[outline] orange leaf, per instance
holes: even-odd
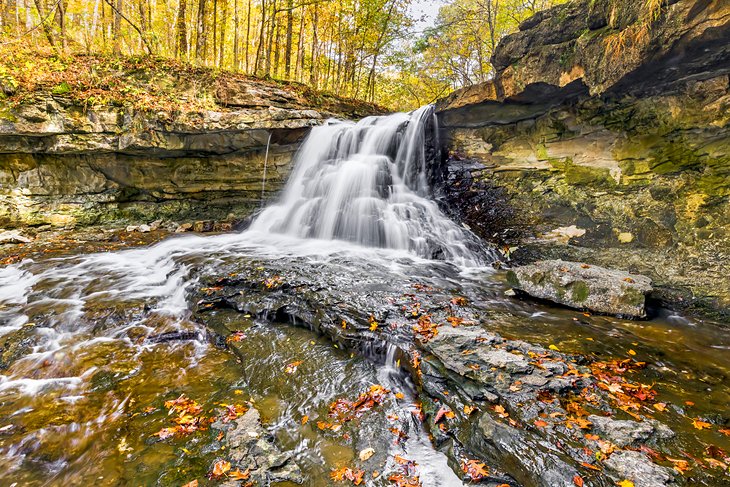
[[[199,480],[195,479],[183,485],[182,487],[198,487],[198,481]]]
[[[548,426],[548,423],[542,420],[535,420],[534,423],[536,427],[541,428]]]
[[[692,423],[695,428],[699,430],[711,428],[711,424],[700,420],[698,419],[694,419]]]
[[[212,472],[210,477],[214,479],[218,479],[224,476],[231,469],[231,465],[228,461],[221,459],[214,463]]]
[[[578,487],[582,487],[584,486],[584,482],[581,476],[576,474],[573,478],[573,480],[574,484]]]
[[[242,472],[238,469],[234,470],[231,471],[229,475],[232,479],[237,480],[247,480],[250,476],[250,469],[247,468],[246,470]]]

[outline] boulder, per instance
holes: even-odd
[[[507,272],[508,283],[514,288],[533,297],[550,301],[577,309],[586,309],[595,312],[622,316],[642,318],[646,316],[645,297],[652,290],[651,281],[648,277],[581,263],[558,260],[546,260],[515,268]]]
[[[232,421],[226,423],[219,421],[210,425],[212,429],[223,432],[224,436],[222,440],[226,447],[227,457],[234,469],[250,472],[250,481],[258,485],[267,485],[271,483],[288,482],[299,484],[303,483],[304,479],[300,469],[294,462],[290,453],[282,452],[274,443],[271,437],[261,424],[260,413],[254,408],[250,408],[243,415]],[[239,485],[238,481],[230,480],[222,485],[231,487]]]
[[[19,230],[9,230],[0,232],[0,244],[8,244],[31,243],[32,239],[21,234]]]
[[[628,420],[618,420],[607,417],[592,415],[587,418],[592,424],[593,428],[593,432],[609,440],[613,443],[620,447],[635,446],[640,443],[646,442],[650,440],[660,440],[672,438],[674,436],[674,432],[664,425],[654,420],[648,420],[640,422]]]
[[[620,480],[629,480],[633,483],[635,487],[665,487],[675,485],[674,478],[671,470],[653,463],[646,454],[636,451],[617,451],[610,456],[604,463],[605,466],[616,474],[616,478]]]

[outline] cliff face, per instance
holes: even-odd
[[[439,104],[442,135],[449,157],[450,181],[447,200],[478,233],[515,247],[513,257],[523,262],[552,256],[650,274],[659,288],[656,296],[675,306],[695,306],[725,315],[730,308],[730,281],[726,262],[730,254],[730,28],[730,3],[707,1],[677,1],[665,8],[660,18],[649,28],[650,37],[639,45],[627,46],[621,62],[606,59],[606,41],[619,32],[610,30],[600,12],[581,17],[577,14],[589,4],[566,4],[527,20],[520,32],[505,39],[494,56],[499,75],[494,82],[455,93]],[[571,63],[558,61],[564,52],[572,52]]]
[[[282,187],[289,173],[294,152],[311,127],[332,116],[355,117],[378,110],[374,107],[311,92],[300,86],[295,87],[232,76],[212,77],[210,73],[182,73],[171,71],[149,73],[149,65],[142,71],[95,73],[95,77],[122,78],[146,105],[90,102],[81,98],[91,91],[86,80],[73,85],[55,79],[48,85],[25,90],[4,86],[8,97],[0,102],[0,228],[47,225],[62,226],[105,224],[147,223],[159,219],[183,220],[244,218]],[[205,101],[192,109],[178,105],[175,101],[194,98]],[[72,78],[85,80],[83,71],[77,67]],[[91,62],[88,71],[103,69]],[[150,104],[143,96],[156,96]],[[134,101],[136,96],[122,95]]]

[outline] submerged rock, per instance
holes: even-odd
[[[601,313],[635,317],[646,317],[645,297],[652,290],[651,281],[648,277],[586,264],[556,260],[537,262],[533,264],[515,268],[507,273],[508,282],[515,288],[533,297],[548,300],[574,308],[585,309]]]
[[[289,482],[300,484],[304,481],[300,468],[293,462],[290,453],[280,451],[262,425],[259,412],[255,408],[251,408],[241,416],[227,423],[219,421],[211,425],[211,429],[223,431],[224,435],[223,441],[226,446],[227,457],[233,468],[242,471],[249,471],[250,475],[249,479],[257,485],[269,485],[270,483]],[[230,480],[221,485],[230,487],[240,485],[236,480]]]

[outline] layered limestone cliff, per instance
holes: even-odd
[[[493,58],[499,74],[493,82],[456,92],[439,104],[439,118],[448,161],[447,203],[478,233],[512,247],[512,256],[519,261],[553,258],[582,261],[649,275],[658,289],[653,295],[676,307],[697,307],[726,316],[730,307],[730,142],[730,3],[715,1],[680,0],[664,7],[658,20],[646,27],[638,22],[611,27],[607,18],[610,13],[594,7],[590,16],[577,15],[589,9],[588,3],[571,3],[549,10],[525,22],[518,33],[504,39]],[[611,40],[625,31],[647,29],[645,41],[625,46],[620,60],[611,61]]]
[[[178,221],[244,218],[282,187],[288,176],[293,155],[310,128],[332,116],[355,117],[378,110],[374,107],[312,92],[305,88],[231,76],[215,76],[209,72],[183,73],[171,70],[152,73],[133,71],[101,75],[125,80],[128,88],[139,95],[126,95],[133,103],[123,104],[94,102],[80,97],[90,92],[88,80],[72,85],[66,82],[24,90],[5,84],[6,98],[0,97],[0,228],[50,225],[59,226],[147,223],[163,218]],[[191,111],[164,101],[168,99],[194,97],[206,101]],[[155,107],[138,106],[134,100],[155,93]],[[87,71],[100,70],[92,61]]]

